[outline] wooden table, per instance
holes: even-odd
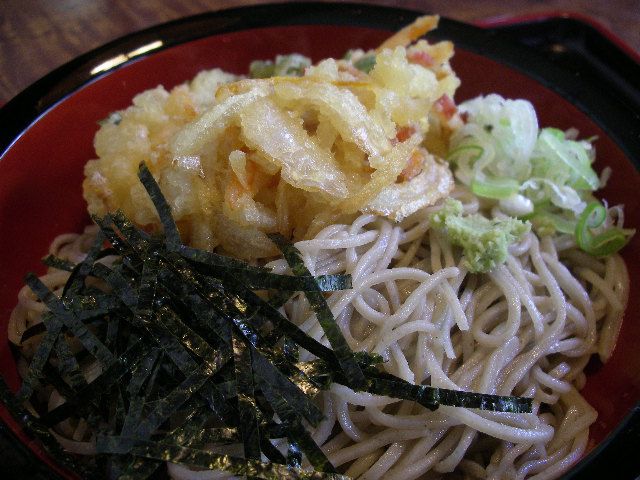
[[[0,103],[4,103],[33,82],[55,68],[79,55],[125,34],[174,19],[203,12],[252,4],[267,3],[274,0],[154,0],[134,2],[129,0],[0,0]],[[578,12],[592,17],[611,30],[635,50],[640,52],[640,0],[552,0],[548,1],[524,0],[407,0],[370,0],[364,3],[399,6],[433,13],[468,22],[490,17],[516,15],[539,12],[562,11]]]

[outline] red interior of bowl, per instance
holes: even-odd
[[[86,86],[61,102],[44,115],[23,134],[0,160],[0,357],[1,373],[11,388],[18,389],[19,380],[7,340],[7,322],[26,271],[44,271],[39,261],[55,235],[65,232],[81,231],[88,220],[82,195],[83,164],[94,156],[93,137],[98,127],[97,122],[110,112],[127,107],[136,93],[161,84],[168,89],[191,78],[202,69],[217,67],[237,73],[245,73],[251,60],[269,58],[281,53],[300,52],[317,60],[331,56],[341,56],[349,48],[372,48],[388,36],[388,32],[362,28],[331,26],[289,26],[242,31],[205,38],[165,50],[130,64]],[[526,98],[534,104],[542,125],[562,128],[577,127],[585,138],[597,135],[598,171],[605,166],[613,167],[613,175],[603,194],[611,204],[626,203],[627,226],[640,226],[639,194],[640,190],[640,175],[617,147],[592,120],[557,94],[528,77],[487,58],[458,49],[453,64],[463,83],[455,99],[459,101],[481,94],[495,92],[511,98]],[[640,342],[640,325],[636,322],[640,304],[639,296],[632,294],[623,329],[614,355],[606,365],[592,365],[584,394],[599,413],[598,421],[591,429],[590,449],[603,439],[620,421],[640,398],[640,352],[636,347]],[[640,236],[636,236],[623,253],[627,260],[632,286],[640,283],[640,255]],[[1,409],[0,414],[25,441],[16,423]]]

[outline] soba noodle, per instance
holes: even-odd
[[[461,260],[461,252],[436,231],[429,228],[430,216],[439,206],[421,210],[399,224],[374,215],[360,215],[350,224],[329,225],[314,238],[296,243],[312,275],[347,273],[352,275],[353,289],[331,293],[327,300],[352,350],[381,353],[386,371],[414,383],[495,394],[529,396],[535,398],[533,414],[508,414],[442,406],[433,412],[414,403],[357,392],[336,383],[318,398],[326,417],[312,434],[332,463],[352,478],[385,480],[446,477],[476,479],[555,479],[580,459],[587,446],[589,427],[598,415],[579,392],[586,380],[583,370],[592,354],[597,353],[604,362],[609,358],[616,341],[628,295],[628,277],[623,260],[617,254],[601,260],[578,251],[569,237],[539,238],[532,232],[511,248],[506,263],[487,274],[469,274]],[[39,322],[45,308],[25,286],[10,319],[9,339],[18,345],[25,329]],[[84,454],[94,453],[93,435],[84,420],[66,421],[56,426],[56,436],[67,450]],[[288,318],[317,340],[329,345],[304,295],[299,294],[281,308]],[[51,253],[75,262],[81,260],[97,230],[90,226],[83,235],[69,234],[58,237],[51,246]],[[169,465],[169,474],[176,479],[212,479],[229,477],[225,472],[192,471],[183,466]],[[480,211],[488,216],[501,216],[500,210],[483,211],[481,202],[467,191],[459,189],[454,192],[468,213]],[[54,269],[40,279],[53,291],[59,292],[69,274]],[[37,392],[53,408],[64,400],[55,390]],[[268,264],[277,274],[290,272],[285,260],[275,260]],[[28,359],[38,341],[36,336],[22,345],[22,352]],[[87,381],[97,374],[95,364],[84,365]],[[24,372],[24,359],[18,368]]]

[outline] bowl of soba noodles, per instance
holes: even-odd
[[[637,324],[640,245],[635,229],[640,225],[637,120],[622,95],[493,31],[396,8],[306,4],[252,7],[191,17],[125,37],[67,64],[27,89],[1,110],[0,210],[1,418],[9,434],[55,478],[292,479],[532,479],[595,478],[608,470],[637,475],[639,466],[629,442],[637,436],[640,393],[640,329]]]

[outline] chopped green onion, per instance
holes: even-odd
[[[252,61],[249,67],[249,76],[252,78],[269,78],[274,75],[275,67],[274,62],[267,60],[266,61],[256,60],[257,61]]]
[[[615,253],[624,246],[635,231],[622,229],[615,227],[609,228],[598,234],[595,234],[591,231],[602,227],[607,217],[607,210],[600,202],[591,202],[583,211],[578,220],[575,231],[576,241],[579,247],[584,251],[595,256],[606,256]]]
[[[302,55],[301,54],[277,55],[274,62],[269,60],[264,61],[260,60],[251,62],[249,69],[249,74],[251,78],[269,78],[275,76],[302,76],[306,68],[311,65],[310,59]]]
[[[517,193],[520,185],[516,180],[509,178],[496,178],[486,177],[485,179],[481,180],[474,178],[471,183],[471,189],[474,194],[482,197],[496,199],[506,199]]]
[[[353,65],[359,70],[365,73],[369,73],[374,67],[376,63],[376,59],[375,55],[366,55],[355,61]]]
[[[119,111],[115,111],[110,113],[107,117],[98,121],[98,125],[102,126],[110,124],[115,125],[119,125],[122,120],[122,116],[120,112]]]
[[[531,159],[533,166],[533,175],[553,180],[567,170],[569,178],[567,184],[575,189],[592,191],[599,188],[599,178],[591,166],[591,162],[584,146],[578,142],[566,139],[563,131],[553,128],[546,128],[541,130],[536,147]]]
[[[459,163],[466,160],[467,161],[473,162],[481,157],[484,153],[484,148],[478,145],[463,145],[458,147],[457,147],[450,151],[446,158],[448,162]]]
[[[576,229],[577,221],[568,219],[562,215],[543,210],[536,209],[534,213],[523,218],[530,221],[541,235],[552,234],[557,231],[558,232],[568,234],[574,234]]]

